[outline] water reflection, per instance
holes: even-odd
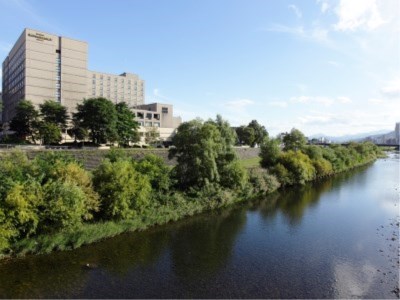
[[[148,298],[247,297],[267,298],[272,297],[366,297],[379,294],[380,289],[377,270],[387,263],[383,260],[377,263],[375,256],[382,241],[372,238],[368,226],[372,225],[374,232],[382,218],[387,217],[380,209],[383,202],[374,199],[385,190],[385,206],[393,205],[393,199],[397,195],[384,184],[398,185],[398,157],[396,161],[381,162],[377,167],[365,167],[314,183],[277,192],[264,198],[219,211],[211,212],[141,232],[126,234],[72,251],[25,258],[0,263],[0,298],[7,298],[98,298],[105,297],[132,298],[137,297]],[[393,213],[393,208],[382,210],[386,213]]]
[[[198,218],[192,222],[190,227],[186,226],[182,226],[171,234],[170,245],[175,274],[182,280],[191,280],[199,276],[211,276],[223,267],[229,260],[236,236],[246,221],[246,209],[236,210],[233,214],[230,208],[225,210],[215,213],[210,217],[206,217]]]

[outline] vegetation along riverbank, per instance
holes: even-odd
[[[306,139],[302,133],[295,129],[276,138],[269,138],[266,131],[261,144],[260,165],[255,167],[256,159],[249,164],[241,163],[232,147],[237,139],[235,131],[218,115],[215,120],[202,121],[198,119],[181,124],[169,152],[169,158],[177,160],[174,167],[166,165],[163,159],[154,155],[149,155],[137,160],[128,157],[123,151],[111,150],[99,166],[92,171],[85,170],[79,161],[64,153],[56,152],[44,152],[29,160],[23,152],[11,152],[0,158],[0,252],[2,258],[33,253],[46,253],[56,250],[68,250],[128,231],[142,230],[148,227],[178,220],[184,217],[227,206],[272,192],[280,187],[300,184],[350,169],[371,162],[383,153],[372,143],[350,144],[346,147],[338,145],[323,147],[306,144]]]

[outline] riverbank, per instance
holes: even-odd
[[[69,250],[129,231],[136,231],[178,220],[190,216],[224,207],[266,195],[275,191],[281,186],[289,186],[301,184],[337,174],[374,161],[380,154],[379,150],[371,144],[355,144],[346,148],[339,146],[324,148],[313,146],[306,146],[300,151],[284,151],[278,155],[275,163],[267,169],[256,167],[258,159],[250,158],[238,160],[230,148],[219,155],[226,165],[222,164],[217,155],[213,159],[217,162],[205,166],[198,164],[197,174],[205,179],[198,182],[198,176],[188,173],[193,183],[187,184],[187,177],[176,175],[181,170],[193,172],[190,168],[183,169],[179,156],[175,168],[166,165],[162,158],[150,154],[138,160],[132,159],[127,152],[113,150],[106,152],[105,158],[93,172],[85,171],[74,157],[69,156],[62,152],[44,152],[29,160],[24,153],[14,153],[0,160],[0,243],[2,258],[34,254],[47,253],[57,250]],[[204,162],[208,163],[208,157],[203,157]]]

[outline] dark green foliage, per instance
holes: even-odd
[[[261,145],[265,137],[268,137],[268,133],[264,126],[260,125],[257,120],[252,120],[248,125],[248,127],[253,129],[254,131],[254,136],[255,136],[254,140],[252,144],[249,145],[253,148],[256,144]]]
[[[62,141],[62,137],[60,129],[56,124],[52,123],[45,122],[41,122],[39,126],[39,135],[43,142],[43,144],[57,144]]]
[[[297,129],[293,128],[290,133],[287,133],[283,135],[282,141],[284,145],[284,150],[287,151],[291,150],[295,151],[298,150],[302,150],[305,146],[307,142],[307,140],[303,133]]]
[[[27,100],[21,100],[18,104],[16,108],[16,114],[11,121],[10,126],[10,130],[15,131],[15,135],[22,140],[31,139],[34,143],[36,138],[39,127],[39,114],[37,110],[34,106],[31,101]]]
[[[170,149],[169,156],[171,158],[176,157],[178,163],[173,172],[179,186],[183,189],[191,187],[202,188],[212,183],[220,184],[225,187],[234,188],[242,186],[246,177],[245,170],[236,163],[237,159],[233,148],[233,144],[236,139],[236,135],[227,122],[218,116],[215,122],[211,120],[203,123],[201,120],[195,120],[183,123],[179,126],[177,135],[173,139],[174,147]]]
[[[260,163],[263,168],[267,168],[271,167],[275,165],[278,159],[281,152],[280,145],[280,141],[277,139],[271,139],[267,137],[266,137],[261,145],[261,149],[260,153],[261,161]]]
[[[117,116],[116,129],[118,137],[118,141],[120,145],[129,145],[130,142],[138,142],[140,139],[138,131],[139,125],[137,121],[135,121],[135,114],[129,109],[128,105],[124,102],[120,102],[115,105]]]
[[[254,128],[242,125],[242,126],[236,128],[236,132],[238,139],[238,144],[241,145],[254,145],[255,143],[256,135],[255,137],[255,132]]]
[[[59,103],[51,100],[46,100],[44,103],[39,105],[40,109],[40,115],[42,118],[43,122],[53,124],[57,126],[62,130],[66,128],[67,126],[68,119],[68,115],[66,107],[65,107]]]
[[[111,101],[104,98],[93,98],[89,99],[85,99],[82,104],[77,104],[77,112],[73,114],[75,130],[73,131],[77,132],[79,127],[81,132],[88,131],[91,138],[92,142],[98,144],[105,143],[108,141],[114,141],[118,138],[117,127],[117,112],[115,106]]]
[[[171,186],[170,169],[165,163],[163,159],[155,155],[147,155],[137,163],[135,165],[136,170],[140,173],[148,177],[150,181],[153,191],[160,193],[165,193],[169,191]]]

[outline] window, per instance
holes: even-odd
[[[61,51],[57,49],[56,52],[57,53],[61,53]]]
[[[144,117],[144,113],[140,112],[137,113],[138,118],[143,119]]]
[[[139,123],[139,125],[143,127],[144,126],[144,122],[142,121],[137,122]]]
[[[152,122],[145,122],[145,127],[152,127]]]
[[[154,119],[159,120],[160,120],[160,114],[154,114]]]
[[[162,113],[168,113],[168,107],[162,107]]]
[[[146,115],[146,119],[147,119],[151,120],[152,118],[152,114],[151,113],[147,113]]]
[[[160,122],[154,122],[154,127],[160,127]]]

